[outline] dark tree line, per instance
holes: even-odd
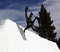
[[[40,12],[38,12],[39,13],[39,17],[36,16],[34,20],[30,22],[28,20],[29,24],[27,25],[27,29],[31,27],[33,31],[35,31],[36,33],[38,33],[39,36],[47,39],[54,42],[57,43],[58,46],[60,48],[60,45],[59,44],[60,44],[60,39],[58,40],[56,39],[56,35],[58,33],[54,32],[55,28],[54,24],[53,24],[53,20],[51,20],[51,16],[50,16],[50,13],[48,12],[47,11],[43,4],[41,4],[41,9],[40,9]],[[38,23],[38,26],[34,25],[35,20],[37,20],[38,22],[37,22]],[[28,11],[25,11],[25,13]],[[25,14],[25,17],[27,14]],[[32,15],[31,13],[30,15]],[[29,20],[31,20],[31,18]],[[27,21],[28,19],[26,19]],[[26,9],[25,9],[26,10]],[[32,17],[32,16],[31,16]],[[32,22],[33,22],[33,23]],[[26,28],[25,29],[26,29]]]
[[[32,27],[33,30],[39,34],[39,36],[40,36],[49,40],[54,41],[55,41],[56,33],[55,31],[54,33],[55,27],[53,24],[53,20],[51,20],[50,13],[48,12],[47,11],[44,7],[43,3],[41,6],[41,8],[39,13],[39,17],[34,17],[37,19],[38,23],[39,26],[36,26]]]

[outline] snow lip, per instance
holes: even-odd
[[[23,39],[23,40],[27,40],[25,35],[24,28],[16,23],[9,19],[6,19],[5,23],[15,23]]]

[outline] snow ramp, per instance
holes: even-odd
[[[40,37],[34,33],[30,31],[26,30],[25,33],[23,32],[24,28],[19,25],[18,25],[14,22],[8,19],[4,20],[4,21],[1,25],[0,23],[1,28],[0,26],[0,52],[60,52],[56,44],[56,43],[50,41]]]

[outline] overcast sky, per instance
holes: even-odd
[[[7,18],[12,20],[16,22],[18,24],[24,27],[26,27],[25,17],[24,12],[25,14],[25,7],[28,6],[29,7],[28,16],[30,12],[33,12],[34,16],[33,15],[33,19],[35,15],[36,16],[38,16],[38,11],[40,11],[41,1],[43,3],[45,7],[48,11],[49,12],[51,13],[51,17],[53,21],[54,19],[54,22],[53,22],[56,28],[56,31],[59,38],[60,36],[60,0],[0,0],[0,20],[4,19],[8,19]]]

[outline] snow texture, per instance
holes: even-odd
[[[26,37],[23,29],[18,25],[17,26],[20,32],[23,39],[26,40]]]
[[[23,31],[24,29],[24,28],[18,25],[14,22],[8,19],[4,21],[3,26],[4,27],[0,28],[0,52],[60,52],[60,51],[57,46],[56,43],[52,42],[40,37],[34,33],[27,30],[25,31],[25,35]]]

